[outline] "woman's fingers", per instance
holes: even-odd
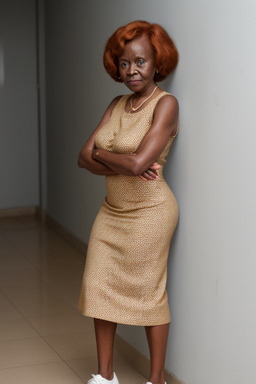
[[[142,178],[140,179],[146,181],[150,180],[154,180],[158,179],[158,175],[156,171],[146,170],[148,171],[146,171],[138,177]]]
[[[139,178],[144,181],[155,180],[159,178],[157,171],[158,170],[161,168],[161,164],[160,166],[157,162],[154,162],[148,170],[143,173],[144,174],[139,175]]]
[[[148,181],[148,179],[147,179],[141,175],[137,176],[142,180],[144,181]]]
[[[161,164],[160,166],[157,162],[154,162],[149,169],[153,170],[157,170],[161,168]]]
[[[150,177],[152,177],[154,179],[158,178],[158,174],[156,170],[154,170],[148,169],[145,173]]]

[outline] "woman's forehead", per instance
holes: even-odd
[[[140,57],[147,56],[154,56],[154,52],[151,43],[149,39],[146,35],[142,35],[142,36],[136,38],[126,43],[123,53],[120,56],[120,58],[127,56],[125,55],[132,56]]]

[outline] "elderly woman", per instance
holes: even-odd
[[[173,71],[178,61],[178,52],[172,40],[161,26],[143,21],[135,21],[117,30],[107,41],[104,54],[104,65],[106,70],[115,81],[124,83],[132,93],[117,97],[111,102],[98,126],[79,153],[78,165],[97,175],[105,175],[107,195],[96,218],[91,232],[86,261],[79,306],[83,315],[93,317],[94,321],[98,359],[98,374],[92,376],[89,382],[93,384],[118,384],[118,380],[113,370],[113,355],[114,339],[117,323],[145,326],[151,359],[149,383],[164,384],[164,366],[170,317],[166,288],[167,264],[170,242],[178,220],[178,207],[175,197],[164,180],[162,170],[167,155],[178,129],[178,103],[175,97],[162,90],[157,84]]]

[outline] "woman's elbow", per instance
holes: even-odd
[[[80,154],[79,154],[77,163],[79,168],[86,168],[86,162],[84,158],[81,153],[80,151]]]
[[[145,166],[143,166],[143,165],[137,158],[133,163],[131,167],[131,170],[132,176],[138,176],[142,174],[145,170]]]

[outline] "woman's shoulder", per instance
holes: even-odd
[[[162,109],[168,108],[175,109],[179,109],[179,104],[177,98],[172,94],[165,91],[164,91],[159,94],[159,97],[156,105],[156,109]]]
[[[173,95],[169,93],[165,92],[164,92],[161,97],[158,101],[155,108],[154,113],[154,121],[158,121],[159,122],[165,126],[169,126],[173,128],[174,133],[171,134],[171,138],[174,138],[177,134],[178,129],[179,113],[179,106],[177,98]]]
[[[176,97],[172,94],[168,92],[163,90],[159,95],[159,101],[161,100],[165,100],[165,102],[174,103],[178,103],[178,101]]]

